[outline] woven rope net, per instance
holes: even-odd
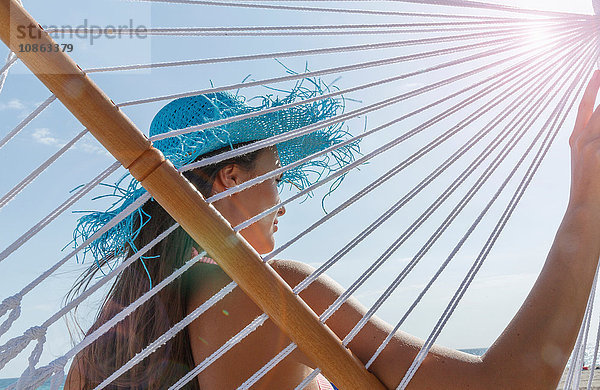
[[[490,343],[488,335],[477,336],[476,319],[514,313],[539,271],[568,194],[559,191],[568,178],[565,144],[574,120],[573,111],[600,55],[597,0],[583,11],[523,8],[508,4],[467,1],[237,1],[149,0],[115,3],[116,8],[131,16],[127,24],[93,5],[74,3],[70,17],[34,3],[23,5],[58,44],[44,49],[68,54],[148,138],[153,115],[173,99],[202,95],[264,97],[243,102],[251,108],[183,126],[151,137],[152,142],[180,148],[179,139],[206,142],[186,135],[210,133],[216,137],[262,119],[300,112],[300,118],[290,131],[269,134],[258,142],[196,161],[196,155],[175,163],[177,170],[187,171],[273,145],[302,145],[302,137],[323,133],[336,140],[325,148],[304,149],[301,158],[283,162],[285,166],[205,200],[207,205],[282,174],[292,184],[281,189],[281,202],[232,227],[236,233],[285,205],[290,226],[278,232],[276,247],[260,260],[290,258],[309,263],[316,270],[292,289],[296,297],[326,272],[341,283],[344,291],[325,311],[314,313],[323,326],[352,295],[367,305],[364,315],[340,341],[346,347],[376,314],[392,325],[393,330],[364,365],[369,368],[399,329],[410,332],[425,340],[409,367],[398,372],[400,390],[406,387],[435,343],[469,347]],[[8,388],[60,387],[74,356],[199,262],[206,252],[194,257],[94,332],[73,342],[64,321],[77,309],[93,319],[98,303],[118,274],[135,262],[154,260],[144,255],[180,226],[172,225],[130,258],[114,250],[128,240],[111,234],[141,218],[140,208],[154,196],[131,182],[124,167],[101,146],[53,94],[5,47],[0,73],[0,138],[0,162],[4,168],[0,192],[0,264],[3,284],[0,288],[0,370]],[[577,341],[560,388],[593,388],[594,370],[582,373],[581,366],[596,367],[600,335],[594,284]],[[147,345],[96,387],[106,388],[238,288],[236,277],[209,299],[172,324],[168,331]],[[188,373],[172,383],[171,388],[183,388],[272,317],[264,312],[243,326],[235,336],[206,355]],[[118,253],[85,290],[67,305],[62,299],[80,272],[108,253]],[[302,344],[285,344],[235,388],[251,388]],[[74,241],[70,241],[79,216],[109,209],[79,229]],[[302,389],[328,370],[320,366],[295,387]],[[20,47],[27,56],[43,56],[42,47]],[[93,14],[106,16],[110,23],[91,22]],[[332,112],[309,118],[314,107]]]

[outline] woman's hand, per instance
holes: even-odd
[[[600,71],[596,70],[590,81],[580,104],[576,123],[570,139],[571,153],[571,188],[569,208],[578,209],[582,207],[593,213],[600,210],[600,109],[594,110],[595,101],[600,85]]]
[[[556,387],[575,343],[582,321],[600,255],[600,110],[594,111],[595,99],[600,87],[600,71],[596,71],[589,83],[580,105],[575,126],[570,141],[572,152],[572,178],[569,204],[543,269],[530,293],[517,314],[501,335],[483,357],[484,366],[491,369],[489,376],[498,372],[495,382],[500,383],[499,388],[551,389]]]

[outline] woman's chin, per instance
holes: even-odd
[[[254,246],[254,247],[257,251],[259,254],[263,255],[267,254],[271,252],[275,249],[275,241],[273,237],[271,235],[271,239],[270,242],[262,242],[260,246]]]
[[[267,246],[263,248],[260,249],[262,250],[258,250],[258,253],[262,255],[263,255],[267,254],[271,252],[275,249],[275,245],[273,244],[274,245]]]

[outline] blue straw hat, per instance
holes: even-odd
[[[309,103],[198,131],[159,140],[153,143],[178,169],[199,159],[205,154],[226,147],[233,149],[237,144],[261,140],[312,124],[343,113],[343,99],[326,98]],[[199,125],[218,120],[271,108],[322,95],[331,89],[319,80],[303,79],[282,99],[269,95],[255,97],[247,102],[259,101],[259,105],[249,105],[242,96],[221,92],[182,98],[170,102],[157,113],[150,126],[150,136]],[[101,197],[114,197],[116,202],[106,211],[88,212],[78,220],[78,224],[74,232],[74,245],[83,242],[146,192],[136,180],[127,175],[113,185],[102,184],[112,188],[112,193]],[[288,183],[301,190],[306,188],[333,172],[352,162],[356,153],[360,153],[357,140],[283,173],[282,183]],[[150,218],[141,208],[109,230],[84,250],[84,257],[89,251],[96,260],[110,258],[117,260],[126,254],[128,246],[137,251],[133,241]],[[343,122],[276,145],[281,165],[285,166],[344,141],[351,135],[343,129]],[[342,182],[342,175],[330,186],[330,193]]]

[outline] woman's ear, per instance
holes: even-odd
[[[247,173],[243,170],[236,164],[229,164],[221,169],[217,174],[214,181],[213,186],[213,190],[216,192],[220,192],[240,184],[246,180]]]

